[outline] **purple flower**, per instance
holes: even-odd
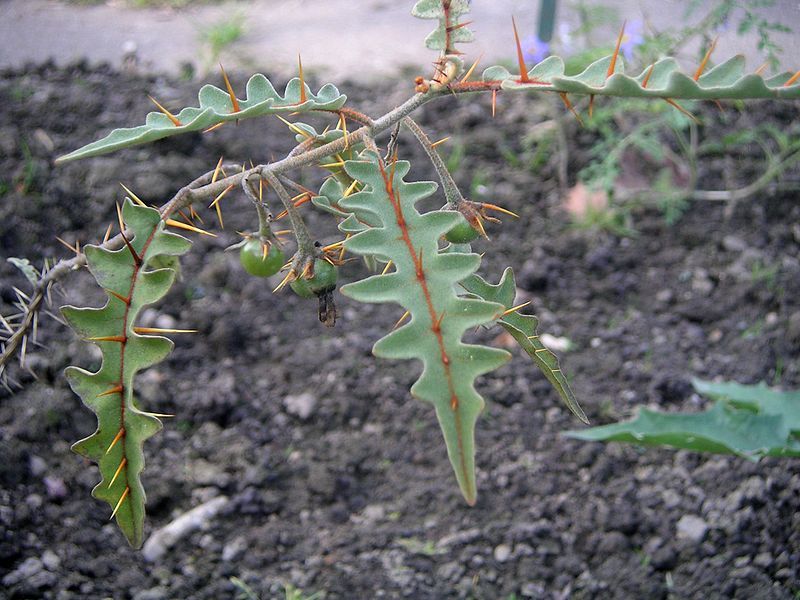
[[[627,61],[632,61],[634,50],[644,42],[643,31],[643,25],[641,20],[633,20],[627,24],[621,45],[621,51]]]
[[[522,41],[522,45],[525,62],[533,65],[537,64],[546,58],[550,53],[550,44],[541,40],[535,34],[527,37]]]

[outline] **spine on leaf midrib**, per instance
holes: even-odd
[[[133,324],[141,309],[166,294],[174,280],[175,270],[171,268],[157,268],[151,260],[159,256],[176,256],[188,250],[189,240],[165,231],[158,211],[126,202],[121,212],[129,230],[123,249],[110,251],[94,246],[86,247],[87,260],[92,273],[108,295],[107,303],[101,308],[63,307],[62,312],[70,324],[81,336],[99,346],[103,357],[100,369],[93,373],[74,367],[67,368],[68,379],[73,389],[98,416],[98,428],[94,433],[72,446],[75,451],[99,463],[102,480],[93,490],[93,496],[109,503],[120,527],[132,545],[138,548],[142,544],[145,496],[139,476],[145,464],[142,449],[143,442],[161,428],[157,414],[140,411],[133,396],[133,380],[138,371],[164,359],[173,346],[165,337],[137,333]]]
[[[362,182],[363,190],[340,201],[344,208],[362,216],[369,215],[373,224],[345,242],[345,247],[355,253],[392,261],[395,270],[344,286],[341,291],[357,300],[368,302],[396,302],[410,313],[410,321],[378,341],[373,350],[376,355],[391,358],[419,359],[424,363],[422,374],[412,388],[412,395],[434,404],[445,438],[451,462],[463,494],[468,503],[473,504],[476,496],[474,466],[474,425],[485,403],[473,386],[477,377],[500,366],[508,359],[508,352],[483,346],[465,344],[461,339],[466,330],[491,321],[501,314],[501,304],[463,298],[456,293],[456,284],[477,269],[481,258],[475,254],[446,255],[439,252],[438,241],[461,217],[455,212],[437,211],[421,214],[415,208],[416,202],[430,195],[436,187],[430,183],[406,183],[402,178],[408,170],[408,162],[398,161],[388,166],[373,152],[364,152],[360,160],[348,161],[345,167],[350,176]]]

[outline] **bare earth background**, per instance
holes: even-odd
[[[769,459],[757,464],[729,457],[576,442],[558,434],[578,426],[540,373],[516,350],[512,362],[479,380],[488,406],[477,427],[479,502],[471,509],[460,498],[432,409],[408,394],[417,366],[372,358],[369,348],[401,315],[397,308],[359,305],[337,295],[342,317],[333,332],[316,322],[316,306],[289,293],[271,294],[276,282],[248,277],[225,247],[253,225],[249,202],[232,194],[225,200],[226,228],[217,239],[200,238],[182,262],[182,277],[164,301],[144,315],[145,325],[192,327],[200,333],[177,339],[174,354],[136,379],[139,396],[148,409],[177,415],[146,446],[147,550],[132,551],[108,518],[111,510],[90,498],[98,470],[69,451],[69,444],[93,431],[95,418],[69,389],[62,374],[68,364],[97,367],[97,353],[52,319],[41,321],[42,349],[32,349],[28,360],[39,377],[11,396],[0,389],[0,599],[234,599],[233,575],[244,579],[263,600],[281,598],[286,582],[342,600],[384,598],[498,600],[519,599],[796,600],[800,587],[800,461]],[[692,375],[800,388],[800,206],[796,192],[765,192],[726,214],[722,204],[697,203],[671,228],[655,209],[636,211],[637,238],[573,228],[563,209],[554,161],[534,170],[523,140],[541,121],[545,99],[502,94],[497,119],[491,119],[488,99],[447,98],[423,108],[417,117],[435,138],[452,135],[443,152],[466,149],[454,177],[473,197],[504,205],[522,216],[489,230],[493,242],[474,246],[486,255],[481,272],[494,281],[509,263],[516,269],[520,303],[529,300],[543,331],[573,340],[561,363],[590,419],[597,425],[628,417],[640,403],[666,410],[701,410],[707,403],[691,390]],[[180,13],[103,7],[83,8],[16,0],[0,4],[0,55],[8,69],[0,73],[0,310],[4,315],[24,279],[3,258],[25,255],[35,262],[68,254],[54,236],[86,244],[102,237],[125,182],[147,202],[160,203],[218,159],[263,161],[286,153],[294,143],[277,119],[251,121],[58,167],[52,159],[117,127],[138,124],[151,108],[147,92],[175,107],[196,103],[197,81],[85,64],[62,65],[85,54],[79,43],[118,66],[123,41],[136,38],[142,63],[173,71],[197,51],[193,21],[216,8]],[[405,15],[410,2],[258,2],[296,21],[303,7],[347,7],[353,16],[331,31],[316,27],[297,44],[297,32],[278,30],[279,16],[249,31],[246,41],[282,36],[283,43],[255,55],[261,68],[279,61],[291,76],[298,49],[307,64],[333,64],[317,35],[345,40],[340,56],[358,64],[352,36],[373,26],[356,27],[365,14],[383,16],[383,32],[402,21],[401,33],[381,38],[374,56],[360,53],[364,68],[337,82],[352,106],[376,117],[411,94],[410,79],[363,86],[366,75],[385,76],[378,55],[425,65],[432,54],[418,49],[428,26]],[[744,108],[701,106],[705,136],[713,139],[766,121],[782,128],[800,118],[797,104],[754,101]],[[700,185],[705,189],[745,185],[757,174],[759,148],[744,148],[735,155],[702,160]],[[509,11],[533,25],[529,2],[474,2],[479,37],[495,16],[500,37],[484,46],[507,58]],[[69,280],[54,302],[99,305],[104,297],[84,271]],[[568,120],[570,185],[596,139]],[[402,137],[399,155],[412,160],[411,180],[435,178],[416,145]],[[310,224],[326,243],[337,239],[332,223],[309,209]],[[163,535],[170,524],[187,517],[193,526],[173,541]],[[359,262],[342,269],[343,282],[366,276]],[[153,38],[137,37],[154,17],[163,29]],[[56,53],[60,65],[18,66]],[[486,343],[505,344],[496,330],[478,333]],[[301,177],[309,187],[321,182],[311,169]],[[237,87],[249,73],[230,70]],[[629,167],[644,172],[654,167],[643,162]],[[181,21],[185,37],[167,27]],[[202,209],[211,228],[214,212]]]

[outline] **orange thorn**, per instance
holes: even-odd
[[[463,83],[469,80],[474,71],[482,58],[483,54],[481,54],[473,63],[467,71],[460,81]]]
[[[511,308],[503,312],[501,316],[505,316],[514,312],[516,312],[523,308],[531,303],[531,300]]]
[[[626,21],[623,21],[623,24],[617,39],[615,49],[610,63],[606,75],[606,80],[615,72],[616,64],[624,34],[625,29],[626,25]]]
[[[263,187],[264,187],[263,183],[263,179],[259,178],[259,201],[263,203]]]
[[[567,94],[562,92],[558,94],[567,108],[575,117],[581,126],[584,126],[582,119],[568,98]]]
[[[220,227],[224,229],[224,224],[221,210],[220,201],[229,191],[235,187],[234,184],[231,184],[223,190],[214,200],[209,206],[209,208],[213,206],[215,209],[220,223]]]
[[[497,94],[497,90],[492,90],[492,117],[494,118],[496,115],[496,108]]]
[[[392,328],[392,331],[396,329],[409,317],[411,313],[407,309],[404,313]]]
[[[282,289],[288,283],[296,279],[296,275],[293,269],[291,269],[278,285],[273,289],[273,293],[275,293]]]
[[[337,242],[327,245],[322,248],[323,251],[328,251],[333,250],[339,248],[344,244],[344,240],[342,240]]]
[[[197,333],[197,330],[191,329],[182,329],[162,328],[140,327],[134,327],[133,331],[138,334],[157,334],[180,333]]]
[[[444,310],[438,318],[433,328],[434,332],[440,332],[441,330],[441,324],[446,314],[446,310],[445,312]]]
[[[220,128],[226,124],[227,123],[223,121],[211,126],[201,132],[204,133],[209,133],[215,130]]]
[[[446,142],[450,139],[450,135],[446,137],[441,139],[431,144],[431,147],[434,148]]]
[[[588,108],[588,113],[590,118],[592,118],[593,114],[593,110],[595,98],[595,94],[591,94],[590,97]]]
[[[486,232],[481,217],[476,215],[475,221],[475,225],[479,232],[486,240],[490,239]]]
[[[107,487],[107,488],[111,488],[121,472],[127,463],[127,458],[123,457],[115,473]]]
[[[123,296],[120,294],[109,289],[106,289],[107,292],[121,301],[126,304],[130,304],[130,298]]]
[[[382,275],[386,275],[387,273],[393,265],[393,261],[391,260],[389,260],[386,265],[381,274]]]
[[[648,84],[650,78],[653,72],[655,66],[654,62],[649,68],[647,73],[642,83],[642,88],[646,88]]]
[[[220,156],[220,157],[212,175],[211,183],[215,183],[220,173],[224,156]]]
[[[190,216],[192,221],[197,220],[201,223],[203,223],[203,219],[200,216],[196,211],[193,206],[190,205],[189,209],[190,211]]]
[[[213,237],[217,237],[216,234],[211,233],[193,226],[177,221],[173,219],[166,219],[165,222],[167,225],[178,228]]]
[[[345,248],[344,244],[343,244],[340,250],[338,260],[341,261],[344,259],[345,252]],[[351,236],[352,235],[348,233],[345,237],[345,243]]]
[[[291,131],[308,139],[313,137],[309,132],[301,128],[285,119],[281,116],[276,114],[275,116],[287,125]]]
[[[718,36],[712,42],[709,47],[696,71],[693,78],[696,82],[702,74],[718,41]]]
[[[142,259],[135,250],[128,239],[125,235],[125,225],[123,221],[122,213],[120,204],[117,202],[116,207],[118,219],[118,223],[120,228],[120,233],[122,236],[125,244],[132,256],[136,265],[141,265]]]
[[[355,189],[359,182],[355,179],[345,191],[343,194],[343,197],[348,197]]]
[[[192,221],[191,215],[187,215],[184,211],[179,209],[178,212],[180,216],[184,218],[184,220],[185,220],[191,223]]]
[[[348,130],[347,132],[346,118],[344,114],[340,112],[339,121],[339,125],[341,125],[341,129],[343,132],[343,136],[345,140],[345,149],[349,149]]]
[[[146,206],[146,204],[134,193],[127,187],[122,183],[120,181],[120,186],[124,189],[131,199],[141,206],[147,207]]]
[[[447,31],[451,32],[469,25],[472,24],[472,21],[467,21],[465,22],[459,23],[455,25],[451,25],[447,27]]]
[[[313,264],[306,264],[301,273],[299,277],[299,279],[307,279],[309,278],[314,276],[311,272],[311,271]]]
[[[234,93],[228,77],[221,63],[219,63],[220,68],[223,76],[225,85],[229,95],[231,101],[232,107],[234,113],[240,112],[240,107],[237,99]]]
[[[517,214],[509,210],[497,205],[488,203],[482,203],[482,206],[491,210],[494,210],[506,214],[515,218],[521,218]]]
[[[98,337],[93,337],[87,338],[87,341],[98,342],[110,342],[123,343],[123,344],[127,342],[127,336],[100,336]]]
[[[183,125],[178,118],[161,105],[156,99],[149,95],[148,97],[159,109],[164,115],[168,117],[173,124],[177,127],[179,127]]]
[[[518,60],[520,72],[520,77],[519,82],[524,83],[529,83],[530,81],[526,65],[524,59],[524,54],[522,48],[514,17],[512,15],[512,25],[514,32]]]
[[[118,219],[118,223],[120,230],[121,233],[124,233],[125,229],[125,226],[123,220],[120,203],[116,203],[116,210]]]
[[[695,123],[699,124],[701,123],[699,119],[686,109],[673,100],[669,98],[663,98],[666,102],[677,109],[682,113],[693,120]]]
[[[121,427],[109,446],[105,453],[106,455],[109,454],[114,447],[120,440],[125,435],[125,431],[124,427]]]
[[[110,223],[103,238],[102,244],[105,244],[110,239],[110,235],[113,227],[113,223],[114,222]]]
[[[792,85],[797,82],[800,77],[800,70],[798,70],[794,75],[783,84],[784,88]]]
[[[115,507],[109,520],[113,519],[116,515],[123,502],[130,492],[130,489],[127,485]]]
[[[76,241],[76,246],[73,246],[68,243],[64,240],[58,236],[57,235],[55,239],[63,245],[72,252],[78,254],[77,243]]]
[[[761,75],[767,68],[769,63],[767,62],[763,62],[754,72],[754,74],[759,75]]]
[[[97,395],[98,398],[116,394],[122,393],[125,388],[121,385],[117,385],[104,392]]]
[[[298,64],[300,84],[300,104],[307,102],[307,97],[306,93],[305,86],[304,74],[300,54],[298,54]]]

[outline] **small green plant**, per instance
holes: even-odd
[[[217,23],[205,27],[201,30],[199,35],[201,43],[206,47],[208,55],[207,62],[209,66],[217,63],[222,53],[240,39],[241,39],[245,32],[245,18],[242,13],[236,12]]]
[[[666,103],[652,103],[629,97],[611,105],[595,108],[590,100],[588,114],[584,118],[584,127],[595,134],[588,164],[577,173],[577,178],[591,190],[604,196],[604,206],[590,213],[573,215],[580,226],[604,229],[620,236],[632,234],[632,225],[619,226],[620,219],[629,217],[637,208],[654,206],[662,212],[667,223],[674,224],[697,201],[726,202],[728,215],[739,202],[771,186],[800,159],[800,130],[793,126],[785,133],[770,127],[758,127],[735,131],[723,136],[707,136],[692,112],[697,102],[683,104],[680,112]],[[716,40],[709,32],[718,33],[728,31],[732,34],[758,33],[757,48],[765,60],[759,69],[778,68],[781,49],[773,34],[790,32],[785,25],[767,20],[764,10],[775,3],[769,0],[720,0],[714,3],[689,2],[686,8],[686,19],[700,17],[697,24],[659,30],[636,19],[632,20],[619,40],[620,50],[629,64],[647,65],[662,56],[683,53],[690,44],[699,46],[701,65],[710,65]],[[570,51],[566,60],[566,73],[578,72],[600,57],[591,36],[599,27],[617,20],[613,7],[578,2],[576,8],[580,25],[552,44]],[[751,159],[761,174],[742,187],[717,190],[703,190],[698,165],[699,159],[719,155],[747,154],[748,144],[757,144],[764,157]],[[556,143],[569,147],[552,155],[561,163],[561,170],[566,172],[566,157],[576,146],[561,119],[553,119],[557,126],[534,147]],[[528,44],[530,55],[546,56],[551,46],[534,40]],[[652,171],[640,183],[626,186],[624,174],[635,169],[640,176]],[[583,42],[587,49],[575,52],[575,40]],[[530,162],[542,159],[530,151]]]
[[[701,413],[666,413],[640,408],[637,416],[632,420],[583,430],[566,432],[566,436],[589,441],[612,441],[687,449],[702,452],[733,454],[755,461],[765,456],[800,456],[800,392],[782,392],[771,389],[764,385],[743,385],[731,382],[717,383],[694,379],[693,384],[696,391],[715,400],[710,408]]]
[[[423,369],[410,394],[433,405],[458,485],[468,505],[477,502],[474,429],[485,402],[475,385],[478,378],[508,362],[510,352],[464,339],[474,328],[500,326],[514,339],[553,386],[567,407],[582,421],[588,423],[555,356],[541,340],[536,317],[520,313],[525,304],[515,304],[516,284],[510,266],[494,285],[478,275],[482,257],[465,242],[476,234],[486,236],[486,223],[498,224],[497,214],[516,215],[497,205],[465,199],[432,142],[410,115],[426,103],[458,95],[489,94],[555,94],[577,115],[574,98],[621,97],[665,101],[764,98],[800,99],[798,76],[787,72],[769,78],[745,72],[743,59],[737,56],[711,69],[685,75],[671,57],[655,61],[636,75],[627,75],[618,49],[570,76],[561,58],[553,56],[528,66],[514,25],[518,73],[494,65],[475,78],[475,63],[467,69],[456,46],[473,38],[462,17],[469,11],[469,0],[419,0],[412,13],[438,24],[425,43],[440,54],[432,77],[415,79],[415,93],[394,109],[376,119],[346,105],[347,98],[331,83],[312,93],[301,71],[280,94],[264,75],[255,75],[247,82],[245,99],[238,98],[223,70],[224,90],[208,84],[199,91],[199,107],[188,107],[175,114],[159,104],[140,127],[113,130],[108,136],[63,156],[58,162],[83,159],[189,132],[203,131],[256,117],[275,116],[287,123],[298,144],[284,159],[247,166],[220,164],[183,188],[160,209],[148,208],[130,190],[119,212],[119,233],[102,244],[75,249],[77,256],[34,274],[34,291],[20,300],[25,313],[6,340],[0,368],[18,351],[22,358],[33,318],[51,284],[78,268],[86,265],[108,297],[103,308],[64,307],[63,315],[83,339],[100,347],[103,365],[94,373],[71,366],[66,372],[72,388],[97,415],[98,430],[74,448],[99,464],[101,479],[93,494],[107,503],[129,543],[138,547],[143,541],[145,496],[140,479],[144,441],[161,427],[161,415],[143,410],[135,393],[135,374],[165,358],[173,345],[164,335],[180,331],[141,327],[135,322],[142,308],[164,296],[175,278],[178,256],[189,250],[190,242],[174,231],[207,233],[190,223],[192,205],[205,201],[219,209],[221,199],[237,187],[253,204],[255,233],[245,235],[246,265],[267,257],[282,233],[292,233],[296,249],[275,292],[289,285],[302,296],[316,296],[322,323],[335,324],[334,290],[338,277],[345,281],[340,292],[359,302],[398,304],[404,312],[398,324],[373,346],[375,356],[420,361]],[[397,138],[404,133],[420,144],[435,169],[440,184],[409,179],[411,165],[399,156]],[[323,246],[302,217],[301,205],[310,205],[335,220],[343,240]],[[310,190],[294,180],[291,174],[313,165],[329,175],[318,190]],[[373,273],[362,279],[344,266],[347,254],[362,258]],[[321,132],[306,123],[285,119],[314,113],[326,117],[328,126]],[[422,211],[417,206],[442,190],[442,208]],[[276,221],[286,216],[290,228],[284,232],[272,231]],[[276,199],[282,210],[278,214],[269,207]]]

